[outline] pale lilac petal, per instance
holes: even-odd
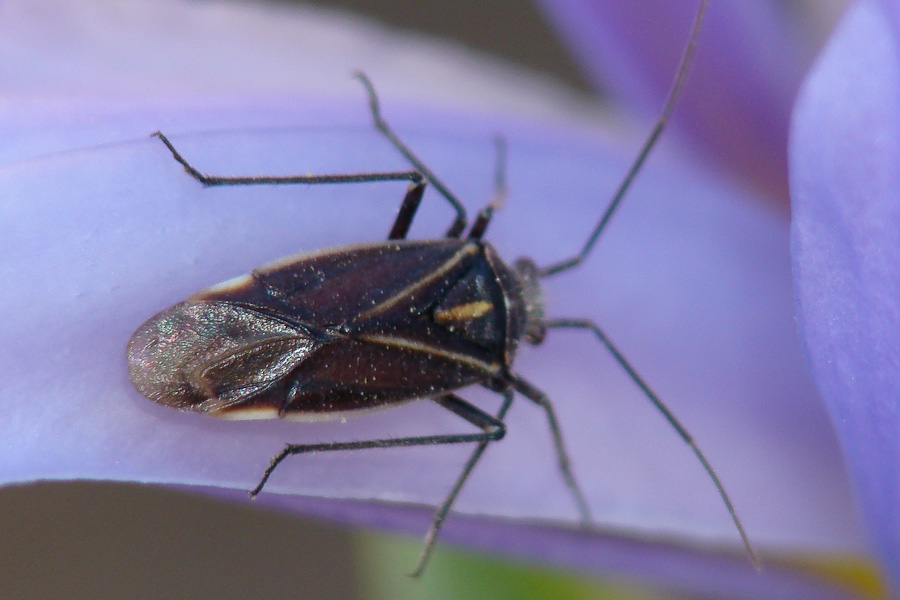
[[[895,0],[877,0],[877,2],[883,11],[890,25],[894,28],[895,32],[900,31],[900,4]]]
[[[234,109],[230,123],[217,123],[217,127],[272,127],[271,105],[282,106],[297,102],[298,94],[315,94],[321,97],[359,97],[359,84],[351,78],[352,71],[363,70],[376,82],[383,101],[398,98],[428,105],[465,107],[487,113],[529,115],[549,123],[580,117],[584,123],[598,121],[598,107],[491,58],[461,48],[429,43],[427,38],[393,31],[347,14],[313,7],[291,7],[272,3],[263,10],[250,4],[172,0],[138,1],[122,4],[111,1],[41,0],[7,0],[0,3],[0,107],[4,125],[0,162],[91,144],[126,140],[164,126],[179,126],[180,111],[170,110],[174,97],[180,109],[195,108],[186,118],[198,130],[204,127],[208,107],[222,103]],[[93,111],[101,108],[105,116],[128,115],[103,124],[72,100],[89,97]]]
[[[898,37],[878,3],[861,1],[848,15],[812,72],[795,112],[791,149],[794,265],[799,316],[812,371],[839,434],[868,528],[890,578],[900,590],[900,403],[900,159],[900,68]]]
[[[0,424],[0,435],[13,449],[0,455],[0,476],[5,481],[70,478],[116,479],[250,489],[270,457],[285,441],[302,442],[459,430],[462,425],[425,402],[340,423],[224,422],[153,405],[129,386],[124,359],[124,344],[141,321],[194,291],[291,252],[384,236],[403,185],[204,190],[178,167],[156,139],[143,138],[20,162],[0,170],[2,257],[0,303],[9,317],[2,331],[3,402],[7,417]],[[649,169],[593,259],[578,273],[547,282],[551,314],[592,317],[601,322],[689,427],[718,468],[759,548],[857,552],[860,548],[834,439],[805,374],[793,331],[785,229],[778,218],[739,198],[734,190],[683,173],[682,164],[671,170]],[[716,494],[693,456],[592,338],[576,333],[558,332],[541,348],[524,352],[516,366],[555,398],[578,474],[604,530],[650,539],[683,539],[741,554],[735,532]],[[506,257],[528,252],[543,264],[576,248],[618,174],[626,160],[593,142],[533,129],[521,122],[510,124],[510,199],[489,236]],[[363,101],[333,108],[333,115],[305,127],[199,133],[169,131],[186,155],[204,170],[227,173],[339,172],[402,168],[403,163],[370,128],[347,125],[344,114],[366,114]],[[458,447],[340,454],[291,461],[273,477],[266,496],[288,494],[432,504],[439,501],[466,451]],[[557,474],[542,414],[522,400],[509,417],[509,436],[490,451],[456,506],[461,513],[525,518],[572,527],[578,518]],[[451,120],[464,135],[422,134],[437,114],[389,110],[416,149],[473,208],[490,197],[494,123],[454,114]],[[431,195],[414,235],[437,235],[446,225],[449,211]],[[284,123],[301,123],[304,112],[285,107]],[[490,408],[497,403],[478,390],[465,395]],[[731,194],[733,203],[709,202]]]
[[[801,79],[814,54],[813,34],[809,26],[810,19],[798,11],[790,12],[784,3],[717,0],[710,5],[689,79],[677,111],[677,119],[701,147],[704,162],[713,168],[729,169],[755,185],[783,206],[787,199],[786,148],[789,113]],[[598,88],[612,92],[616,99],[648,116],[656,116],[671,84],[674,70],[683,50],[698,0],[549,0],[537,2],[558,30],[589,78]]]
[[[581,570],[613,572],[619,578],[679,591],[687,598],[704,597],[749,600],[847,600],[858,597],[853,592],[773,561],[767,562],[763,572],[749,567],[744,557],[705,552],[677,545],[647,541],[627,535],[595,535],[575,530],[547,525],[491,519],[485,517],[456,515],[445,525],[443,541],[502,552],[512,557],[560,565]],[[269,505],[294,510],[300,509],[305,513],[345,522],[404,531],[416,536],[429,526],[432,516],[431,510],[360,501],[342,501],[278,496],[262,500]],[[235,492],[229,497],[240,498]]]
[[[335,172],[406,168],[403,162],[371,128],[362,92],[339,74],[346,87],[313,93],[302,85],[261,100],[256,91],[225,82],[221,92],[176,84],[162,97],[145,96],[139,84],[121,97],[55,96],[42,83],[43,101],[21,90],[0,106],[0,130],[11,131],[0,164],[0,304],[6,319],[0,331],[2,483],[81,478],[158,482],[242,496],[283,443],[459,431],[462,424],[425,402],[338,423],[225,422],[160,407],[139,396],[128,382],[123,351],[131,332],[152,314],[197,290],[285,254],[330,245],[383,238],[402,193],[403,184],[269,189],[201,189],[148,133],[163,128],[199,168],[224,174]],[[597,251],[581,271],[546,282],[550,314],[596,318],[687,425],[718,469],[760,551],[863,553],[834,436],[805,373],[794,331],[785,223],[733,188],[658,152]],[[446,538],[583,568],[608,569],[692,589],[744,597],[828,597],[818,584],[774,567],[761,577],[748,564],[720,499],[691,453],[592,338],[573,332],[558,332],[540,348],[523,352],[516,367],[555,398],[575,466],[603,533],[575,533],[577,515],[557,473],[542,413],[521,399],[510,415],[508,439],[492,447],[456,505],[463,518],[450,518]],[[456,99],[468,111],[415,108],[397,87],[383,98],[387,116],[473,211],[491,197],[494,133],[508,134],[510,198],[488,235],[505,257],[528,253],[544,264],[577,250],[631,156],[626,151],[534,116],[549,113],[523,108],[503,117],[471,111],[478,104]],[[467,451],[443,447],[324,455],[291,461],[278,471],[260,501],[357,522],[423,531],[427,511],[408,507],[440,501]],[[438,236],[450,213],[431,192],[413,236]],[[266,66],[269,49],[262,43],[243,49]],[[497,400],[476,389],[465,396],[490,409]],[[384,77],[396,85],[404,71],[395,64]],[[164,74],[149,68],[151,82],[168,82]],[[43,82],[66,83],[52,73]]]

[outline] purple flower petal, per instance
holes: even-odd
[[[199,168],[223,174],[334,172],[407,168],[373,128],[357,85],[312,94],[303,84],[265,100],[232,79],[209,85],[152,68],[119,98],[101,81],[102,99],[59,101],[48,91],[67,84],[61,73],[43,74],[31,89],[26,82],[0,109],[0,130],[13,131],[0,158],[0,301],[6,319],[0,332],[1,420],[0,482],[77,478],[130,480],[223,489],[242,496],[283,443],[462,430],[462,423],[425,402],[336,423],[224,422],[155,405],[138,395],[127,379],[123,346],[144,319],[193,292],[286,254],[323,246],[383,238],[403,190],[402,184],[204,190],[175,164],[151,131],[162,128]],[[732,494],[753,541],[762,551],[863,552],[833,432],[805,374],[794,331],[785,222],[730,186],[659,152],[596,251],[580,271],[546,282],[550,315],[596,318],[694,434]],[[575,467],[603,533],[573,533],[578,518],[555,466],[542,413],[521,398],[509,416],[509,436],[491,448],[455,507],[470,519],[450,518],[445,537],[572,565],[612,569],[701,590],[770,597],[826,597],[817,585],[776,567],[759,577],[746,561],[722,503],[695,458],[593,338],[576,332],[557,332],[540,348],[522,352],[516,367],[555,399]],[[387,117],[473,211],[492,195],[493,133],[503,131],[510,141],[510,198],[488,235],[504,257],[526,253],[545,264],[577,250],[625,168],[631,153],[533,117],[543,110],[517,109],[518,116],[485,116],[466,111],[425,110],[397,100],[404,87],[382,96]],[[438,447],[324,455],[294,459],[278,470],[260,501],[354,521],[422,530],[428,518],[408,506],[439,502],[468,451]],[[449,210],[430,192],[412,236],[437,236],[448,223]],[[253,65],[266,65],[279,48],[274,34],[238,44]],[[206,55],[184,71],[200,78],[217,55],[215,40],[186,25],[181,35],[201,44]],[[156,32],[164,42],[126,56],[164,63],[180,35],[171,28]],[[302,54],[310,79],[335,54],[326,46]],[[482,390],[465,391],[465,396],[489,409],[498,401]],[[396,59],[383,80],[410,84]],[[411,79],[434,95],[455,84]],[[477,96],[497,101],[505,92],[477,85]],[[5,2],[0,10],[55,4]],[[385,45],[383,36],[370,43],[354,38],[366,50]],[[75,96],[86,96],[74,64]],[[105,65],[97,71],[115,76],[117,65]],[[381,74],[365,65],[381,90]],[[140,17],[155,26],[167,19]],[[131,39],[122,26],[115,39]]]
[[[795,95],[814,50],[808,18],[792,17],[782,4],[770,2],[716,1],[710,5],[693,67],[676,115],[703,149],[704,162],[715,169],[731,169],[780,203],[787,199],[786,148],[789,114]],[[538,3],[561,33],[591,81],[601,89],[612,91],[623,104],[654,117],[672,81],[672,73],[687,41],[689,28],[699,0],[636,1],[632,0],[551,0]]]
[[[3,403],[7,417],[0,424],[0,436],[14,449],[0,456],[2,481],[71,478],[117,479],[251,489],[269,459],[286,441],[305,442],[461,430],[461,423],[424,402],[337,423],[227,422],[156,406],[143,398],[128,383],[123,346],[139,323],[194,291],[294,251],[384,237],[403,186],[385,185],[205,190],[181,171],[157,140],[145,138],[20,162],[0,170],[2,256],[0,304],[9,317],[2,332]],[[834,439],[807,379],[793,334],[785,229],[778,218],[738,198],[735,191],[688,174],[676,170],[648,169],[596,255],[581,271],[547,282],[550,314],[595,317],[685,422],[719,470],[759,548],[856,551],[860,548]],[[555,398],[579,478],[604,529],[652,539],[681,539],[739,550],[736,535],[716,493],[693,456],[594,339],[574,332],[557,332],[541,348],[524,352],[516,367]],[[576,250],[626,161],[597,143],[534,129],[521,122],[504,129],[510,132],[510,200],[489,235],[505,257],[527,252],[542,264]],[[220,173],[348,172],[404,167],[398,156],[368,127],[347,126],[344,114],[366,114],[362,99],[353,106],[333,106],[332,118],[307,127],[195,133],[168,132],[190,160],[205,170]],[[440,500],[467,450],[460,448],[425,448],[315,456],[292,460],[273,477],[266,495],[289,494],[433,504]],[[521,399],[509,418],[509,436],[489,452],[457,504],[459,512],[575,525],[578,517],[555,468],[546,425],[540,412]],[[437,114],[389,110],[415,148],[473,208],[491,195],[493,125],[457,114],[451,120],[465,137],[424,133]],[[449,211],[430,195],[415,236],[436,236],[446,225]],[[476,389],[466,395],[490,409],[497,401]],[[284,108],[283,123],[302,122],[302,112]]]
[[[900,381],[900,204],[897,199],[900,188],[900,66],[898,36],[878,3],[860,2],[848,15],[812,71],[795,111],[791,145],[792,189],[794,213],[793,242],[796,291],[800,321],[815,380],[838,431],[867,524],[890,578],[900,590]]]
[[[136,2],[119,6],[98,2],[79,3],[68,0],[6,0],[0,4],[0,67],[0,116],[4,123],[0,162],[92,144],[131,139],[157,128],[180,126],[178,109],[195,108],[186,118],[195,129],[202,129],[208,107],[222,103],[233,110],[231,123],[218,123],[219,127],[274,126],[269,109],[297,102],[297,94],[358,98],[359,87],[350,74],[361,69],[375,81],[384,102],[396,97],[433,106],[466,106],[486,113],[530,115],[551,123],[577,116],[597,122],[598,107],[483,55],[444,45],[429,44],[419,36],[402,34],[342,13],[311,7],[289,7],[272,3],[262,10],[249,4],[169,2]],[[85,113],[74,98],[89,98],[92,113]],[[116,116],[114,122],[101,123],[95,119],[98,108],[108,118]]]
[[[900,31],[900,4],[894,0],[878,0],[878,3],[890,23],[896,31]]]

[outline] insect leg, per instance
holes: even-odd
[[[546,327],[551,328],[561,328],[580,329],[593,332],[617,362],[675,430],[685,443],[689,445],[712,481],[724,503],[734,523],[744,545],[754,565],[759,566],[758,560],[752,548],[742,523],[738,516],[733,504],[724,487],[714,470],[689,433],[672,412],[652,390],[598,326],[591,321],[580,319],[555,319],[546,321]]]
[[[411,183],[409,187],[387,238],[389,240],[405,239],[413,219],[421,201],[425,188],[425,181]]]
[[[496,153],[495,172],[495,189],[493,197],[488,205],[479,211],[468,235],[468,238],[477,240],[482,238],[492,218],[495,209],[499,209],[505,201],[507,195],[506,176],[506,144],[505,140],[501,135],[495,138]]]
[[[435,513],[431,526],[427,534],[415,568],[409,576],[418,577],[423,572],[434,549],[440,529],[460,491],[490,442],[495,440],[485,439],[479,443],[466,462],[457,479],[444,501]],[[495,419],[502,422],[513,401],[513,391],[508,389],[501,392],[504,397],[503,401]],[[481,426],[492,426],[491,421],[485,420]]]
[[[311,175],[297,176],[247,176],[227,177],[204,174],[189,163],[180,153],[163,133],[157,131],[150,136],[160,139],[170,152],[175,160],[180,164],[189,175],[205,186],[252,185],[318,184],[359,183],[381,181],[410,181],[413,185],[425,183],[423,174],[416,171],[342,174]]]
[[[446,237],[459,237],[465,229],[467,224],[467,218],[465,208],[451,191],[446,186],[399,138],[390,127],[381,114],[379,99],[372,83],[364,73],[358,71],[353,74],[364,86],[368,95],[370,109],[375,126],[388,140],[407,160],[411,165],[427,179],[450,204],[456,213],[456,217],[446,233]]]
[[[387,239],[405,239],[425,189],[426,181],[423,175],[416,171],[317,175],[295,176],[251,176],[225,177],[204,174],[189,163],[180,153],[166,136],[160,132],[154,132],[153,136],[158,137],[170,151],[176,161],[181,164],[187,173],[205,186],[246,185],[258,185],[262,184],[275,185],[283,184],[358,183],[381,181],[408,180],[410,183],[400,209]]]
[[[553,438],[557,457],[558,467],[569,489],[578,508],[583,525],[587,527],[593,524],[587,502],[572,472],[569,458],[564,445],[561,429],[551,402],[545,393],[517,375],[508,374],[509,381],[515,390],[544,409]]]
[[[259,494],[274,471],[283,460],[292,455],[316,452],[414,446],[488,442],[500,440],[506,433],[505,425],[498,419],[456,396],[449,394],[432,400],[483,430],[479,433],[461,434],[445,434],[399,438],[393,438],[312,444],[287,444],[281,452],[274,456],[259,483],[250,493],[252,498]]]

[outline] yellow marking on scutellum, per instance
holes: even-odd
[[[455,306],[444,310],[438,309],[434,311],[434,319],[440,323],[444,323],[452,321],[463,321],[480,317],[489,311],[492,307],[491,303],[483,300],[479,300]]]
[[[374,335],[364,335],[359,337],[361,341],[409,350],[441,357],[473,366],[490,375],[496,375],[501,369],[501,364],[482,361],[469,355],[449,351],[412,340],[390,336]]]
[[[457,265],[465,258],[476,253],[479,248],[475,243],[467,243],[444,263],[429,274],[420,278],[410,285],[358,315],[354,320],[358,321],[365,320],[386,311],[398,303],[407,298],[423,287],[428,285],[443,276]]]

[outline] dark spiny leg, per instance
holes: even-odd
[[[579,319],[556,319],[546,321],[547,328],[567,328],[587,330],[594,333],[611,354],[616,361],[642,391],[675,430],[685,443],[689,445],[714,484],[728,511],[735,525],[745,547],[754,565],[759,566],[759,562],[752,548],[742,523],[738,516],[731,500],[716,473],[687,430],[658,396],[654,393],[601,329],[591,321]]]
[[[494,195],[491,201],[487,206],[480,210],[468,235],[469,239],[473,239],[477,240],[482,238],[492,218],[494,211],[502,206],[507,196],[506,177],[506,144],[503,137],[497,136],[495,139],[496,150],[495,177],[495,188]]]
[[[572,473],[569,459],[564,444],[561,430],[551,402],[544,392],[518,376],[511,373],[509,376],[510,382],[514,389],[543,408],[545,411],[553,438],[558,462],[558,466],[578,508],[583,525],[587,527],[593,524],[587,502]]]
[[[315,452],[430,445],[437,445],[492,441],[500,440],[505,434],[505,427],[501,421],[454,395],[448,395],[434,399],[434,401],[482,430],[482,433],[460,434],[448,434],[425,436],[312,444],[287,444],[281,452],[273,457],[270,465],[265,471],[259,483],[250,493],[251,498],[257,496],[262,490],[272,473],[285,458],[292,455]]]
[[[356,72],[354,76],[359,79],[366,89],[369,99],[370,110],[376,127],[409,162],[418,172],[422,173],[425,177],[444,198],[449,202],[456,213],[454,221],[446,233],[446,237],[459,237],[466,228],[467,220],[465,208],[443,183],[399,138],[393,131],[384,119],[381,114],[379,101],[373,85],[366,75],[361,72]]]
[[[423,182],[424,178],[422,174],[416,171],[370,173],[288,176],[248,176],[226,177],[204,174],[190,164],[176,149],[167,137],[160,132],[155,132],[150,136],[157,137],[163,142],[177,162],[181,164],[186,172],[205,186],[252,185],[316,184],[359,183],[381,181],[410,181],[414,183]]]
[[[417,210],[421,202],[425,188],[425,182],[411,183],[408,189],[387,239],[390,240],[405,239]]]
[[[456,481],[440,507],[435,513],[432,524],[425,538],[423,547],[415,568],[409,576],[418,577],[423,572],[433,552],[440,529],[460,491],[489,444],[492,440],[485,439],[480,442],[471,455],[461,471]],[[502,392],[504,400],[495,418],[498,422],[503,420],[513,401],[513,393],[510,389]]]

